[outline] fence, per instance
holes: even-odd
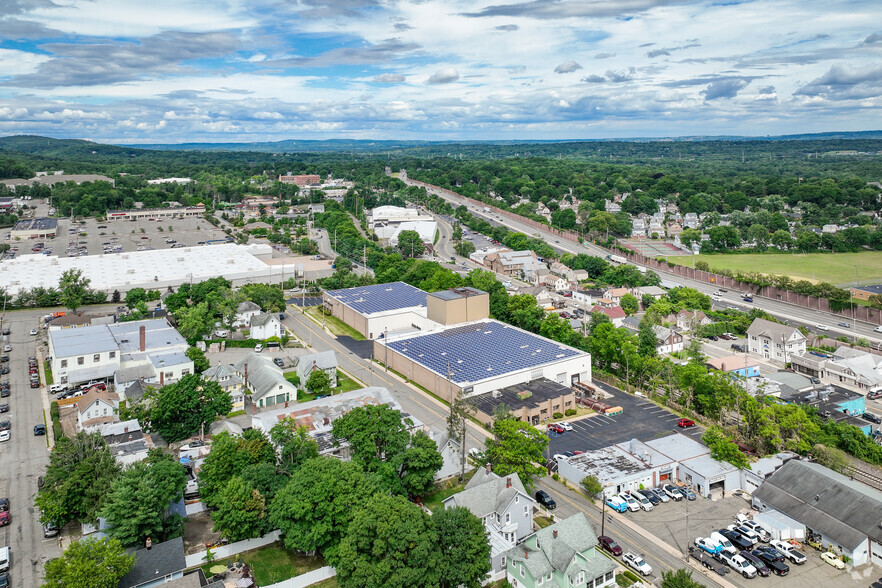
[[[335,576],[336,572],[335,568],[328,566],[307,572],[296,577],[268,586],[261,588],[303,588]]]
[[[280,531],[276,530],[262,537],[219,546],[211,550],[215,560],[220,560],[248,551],[271,544],[279,540],[280,536]],[[207,563],[206,556],[207,551],[201,551],[197,553],[186,555],[185,558],[186,568],[202,565]]]

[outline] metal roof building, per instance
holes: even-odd
[[[763,512],[774,510],[802,523],[810,534],[817,534],[824,545],[834,544],[857,565],[872,563],[882,566],[882,492],[835,472],[819,464],[796,460],[790,460],[768,478],[753,494],[753,505]]]

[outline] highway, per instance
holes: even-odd
[[[853,337],[862,337],[877,344],[882,343],[879,333],[874,332],[874,326],[867,323],[855,324],[855,321],[836,315],[754,295],[754,302],[749,304],[742,301],[739,292],[730,291],[723,293],[721,302],[727,305],[743,308],[755,307],[763,309],[779,319],[787,320],[789,324],[806,326],[814,333],[835,338],[842,335]],[[589,243],[579,244],[560,237],[549,231],[538,229],[503,215],[483,212],[483,208],[470,202],[465,198],[451,191],[434,186],[428,188],[429,193],[439,196],[450,202],[455,206],[466,205],[472,214],[521,233],[542,238],[558,251],[575,254],[582,253],[606,258],[608,251]],[[717,291],[717,286],[683,277],[673,273],[651,268],[664,278],[694,288],[703,293],[710,295]],[[407,185],[424,185],[409,179],[405,179]],[[823,331],[816,325],[824,325],[829,330]],[[840,326],[841,321],[849,323],[849,327]]]

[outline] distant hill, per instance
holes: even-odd
[[[135,148],[97,143],[89,141],[76,139],[58,139],[40,136],[24,135],[0,137],[0,150],[59,158],[80,158],[91,155],[134,155],[143,150]]]

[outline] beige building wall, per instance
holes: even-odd
[[[489,318],[489,294],[483,293],[478,295],[464,296],[450,300],[445,300],[430,294],[427,298],[427,315],[429,319],[444,325],[449,325]]]

